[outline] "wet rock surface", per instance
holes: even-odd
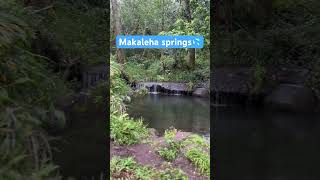
[[[192,90],[186,83],[182,83],[164,82],[140,82],[142,83],[137,83],[136,88],[140,89],[138,88],[144,87],[148,89],[152,92],[154,91],[159,92],[179,93],[188,93],[192,92]]]
[[[196,88],[192,95],[194,96],[201,97],[209,97],[209,90],[205,88]]]

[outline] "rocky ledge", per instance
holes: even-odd
[[[183,83],[163,82],[139,82],[141,83],[137,83],[135,86],[136,89],[139,89],[143,87],[147,88],[149,91],[150,92],[158,92],[170,94],[176,94],[191,95],[199,97],[209,97],[209,89],[206,87],[198,85],[193,87],[190,87],[187,83]]]

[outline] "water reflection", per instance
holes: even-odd
[[[134,99],[129,105],[128,110],[129,115],[133,117],[138,118],[143,117],[144,121],[148,124],[148,126],[156,129],[161,132],[162,132],[172,126],[180,130],[205,134],[209,133],[210,120],[209,116],[210,112],[209,107],[209,100],[205,98],[198,98],[187,96],[177,96],[155,95],[151,94],[146,96],[139,98]]]
[[[320,134],[319,123],[317,114],[298,114],[290,113],[270,112],[259,109],[230,107],[228,108],[211,108],[211,115],[215,127],[216,153],[216,179],[232,180],[236,179],[251,180],[318,180],[320,176],[317,165],[320,159],[319,153],[320,145],[318,138]]]

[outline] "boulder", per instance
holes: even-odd
[[[208,89],[204,88],[196,88],[194,92],[193,91],[193,96],[204,97],[208,97],[209,96],[209,92]]]
[[[274,109],[288,111],[300,112],[302,111],[304,112],[313,111],[316,105],[316,98],[312,90],[306,87],[300,85],[288,84],[281,84],[276,88],[265,98],[264,102],[266,107],[270,107]]]

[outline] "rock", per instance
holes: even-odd
[[[177,93],[188,93],[192,91],[186,83],[181,83],[163,82],[140,82],[142,83],[137,83],[136,88],[139,89],[143,87],[144,87],[150,90],[148,91],[155,92],[160,92]]]
[[[186,132],[178,131],[175,136],[174,139],[174,141],[179,142],[177,141],[181,141],[192,135],[192,133],[190,132]]]
[[[301,84],[301,85],[305,83],[307,79],[309,72],[309,70],[307,69],[302,68],[286,67],[281,67],[274,70],[276,72],[271,72],[275,75],[276,79],[279,83],[292,84]]]
[[[213,73],[210,78],[210,83],[212,83],[211,90],[215,92],[232,93],[245,94],[249,94],[249,87],[248,85],[250,84],[253,72],[252,68],[250,67],[218,67],[220,68],[215,68]]]
[[[151,137],[155,137],[159,135],[156,129],[152,128],[149,128],[149,134]]]
[[[209,96],[209,92],[208,89],[204,88],[199,88],[195,89],[195,91],[193,92],[193,96],[204,97],[208,97]]]
[[[289,111],[302,112],[313,111],[314,108],[316,104],[316,99],[314,94],[312,90],[306,87],[300,85],[288,84],[280,84],[277,88],[272,91],[265,99],[264,102],[267,107],[270,107],[279,110]]]

